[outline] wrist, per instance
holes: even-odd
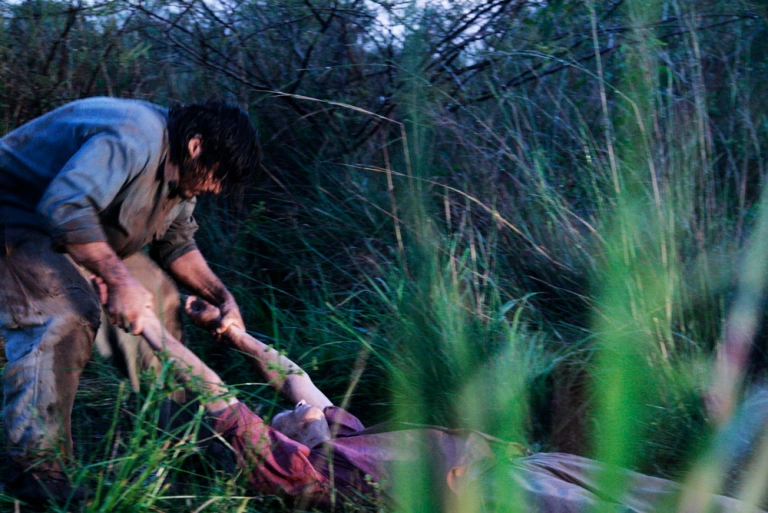
[[[95,242],[84,244],[75,244],[66,246],[67,253],[79,264],[103,279],[106,284],[114,284],[125,276],[130,274],[121,259],[116,255],[114,251],[107,243],[101,242]]]
[[[121,261],[117,265],[102,274],[101,277],[110,289],[111,288],[116,289],[126,287],[135,282],[135,279]]]
[[[245,334],[244,330],[235,324],[231,324],[220,334],[216,335],[216,339],[232,349],[243,352],[247,352],[247,344],[243,344],[243,335]]]
[[[197,290],[197,295],[212,305],[218,307],[226,303],[231,300],[231,295],[226,289],[212,288],[206,288]]]
[[[215,296],[217,300],[219,305],[236,306],[236,302],[234,298],[230,292],[226,288],[222,288],[224,289],[219,290]]]

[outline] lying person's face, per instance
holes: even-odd
[[[330,439],[330,430],[323,411],[319,408],[308,405],[302,400],[296,406],[295,410],[288,410],[280,413],[272,419],[271,426],[290,438],[303,444],[311,448],[318,444]]]

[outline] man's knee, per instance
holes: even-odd
[[[0,330],[6,343],[5,351],[8,361],[3,377],[5,429],[8,443],[12,452],[24,454],[38,450],[51,450],[63,438],[65,451],[71,450],[69,440],[69,424],[70,412],[82,370],[91,357],[98,318],[91,315],[82,315],[83,311],[70,309],[51,315],[45,323],[31,326],[8,328]]]
[[[3,375],[5,430],[8,444],[12,446],[31,447],[45,437],[49,427],[44,417],[46,413],[55,413],[57,394],[55,388],[55,381],[51,371],[54,367],[54,355],[52,351],[46,351],[43,342],[48,325],[39,325],[2,331],[6,344],[5,352],[8,360],[8,364]]]
[[[100,324],[101,306],[96,293],[68,259],[50,249],[50,239],[33,231],[0,257],[0,275],[3,285],[0,289],[0,338],[5,344],[5,352],[10,365],[32,352],[53,353],[55,347],[61,342],[65,348],[62,352],[65,358],[81,367],[90,356],[95,336]]]
[[[22,370],[28,368],[33,370],[30,381],[34,381],[34,376],[41,376],[50,372],[59,373],[79,372],[90,359],[99,322],[98,312],[85,312],[81,308],[79,311],[64,310],[51,314],[45,323],[28,326],[18,326],[11,328],[0,326],[0,336],[5,342],[5,352],[8,363],[4,379],[7,387],[9,383],[8,378],[16,373],[22,375],[30,374]]]

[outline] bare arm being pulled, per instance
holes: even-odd
[[[148,318],[144,326],[143,336],[155,351],[165,351],[172,357],[177,376],[186,383],[187,388],[194,389],[194,384],[199,384],[214,398],[204,403],[205,408],[211,412],[216,412],[240,401],[232,396],[228,398],[223,398],[229,391],[225,384],[217,374],[200,360],[201,359],[179,341],[172,337],[163,327],[161,322],[153,312]],[[194,380],[199,377],[199,381]]]
[[[292,361],[275,350],[247,333],[234,323],[222,333],[222,338],[234,348],[248,355],[250,363],[263,379],[277,390],[282,397],[293,404],[304,401],[308,404],[322,409],[333,404],[314,384],[308,374]],[[192,296],[187,299],[185,306],[185,311],[195,324],[207,330],[215,331],[220,320],[220,314],[217,308],[202,299]]]
[[[219,376],[199,359],[194,353],[168,333],[164,328],[160,320],[150,307],[143,316],[143,329],[141,334],[155,351],[168,353],[174,366],[174,370],[181,381],[185,383],[186,387],[205,396],[211,396],[211,398],[203,403],[208,412],[217,412],[239,401],[234,396],[224,397],[230,393],[226,386]],[[112,290],[108,288],[103,279],[99,277],[93,277],[92,281],[99,294],[102,303],[107,303],[110,298]]]

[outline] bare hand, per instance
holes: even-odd
[[[209,303],[195,296],[189,296],[185,303],[185,312],[195,325],[201,328],[214,332],[220,327],[220,320],[221,314],[220,310]]]
[[[119,327],[136,335],[142,334],[147,316],[153,314],[153,295],[132,277],[108,285],[100,277],[91,277],[101,301],[106,307],[111,322]]]
[[[222,283],[217,276],[213,273],[199,250],[194,250],[186,253],[169,264],[169,270],[175,279],[202,297],[212,305],[220,309],[220,325],[211,332],[215,338],[220,339],[222,334],[232,326],[236,326],[244,330],[245,326],[237,304],[231,294]]]
[[[222,306],[218,307],[212,305],[206,301],[195,296],[191,296],[187,298],[185,305],[185,312],[196,325],[211,332],[216,338],[220,338],[230,327],[235,326],[244,330],[244,324],[238,308],[234,301],[231,304],[234,308],[225,302]],[[225,313],[224,308],[229,308],[229,312]]]

